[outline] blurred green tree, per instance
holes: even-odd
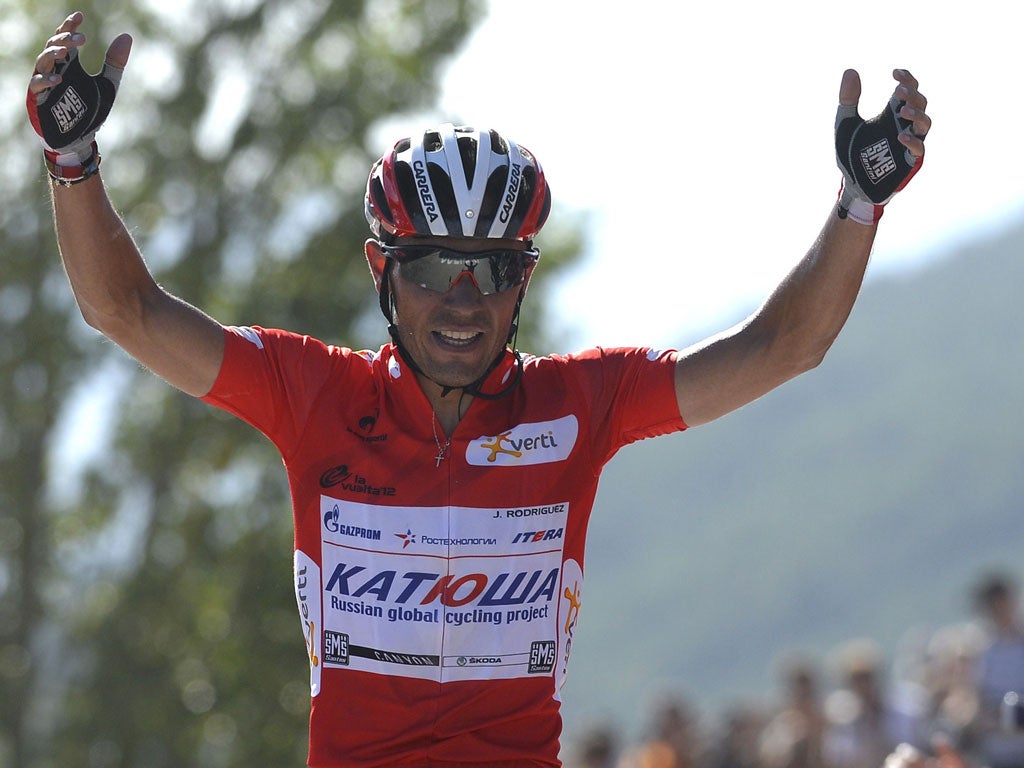
[[[308,710],[307,666],[291,588],[290,514],[284,475],[272,446],[248,427],[171,389],[88,329],[81,320],[59,264],[49,215],[48,186],[21,104],[32,60],[60,19],[32,0],[0,0],[0,133],[9,149],[0,171],[0,746],[0,764],[19,768],[302,765]],[[386,336],[361,250],[367,231],[361,205],[366,173],[382,147],[373,141],[386,122],[428,111],[438,97],[442,71],[483,13],[482,0],[299,0],[192,0],[173,4],[80,4],[90,42],[81,55],[88,71],[98,71],[107,42],[124,30],[136,41],[115,110],[100,136],[104,180],[162,285],[224,322],[284,327],[350,346],[377,346]],[[578,227],[549,226],[536,292],[579,251]],[[520,337],[523,349],[539,342],[543,319],[531,305]]]

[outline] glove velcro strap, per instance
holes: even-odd
[[[878,223],[884,212],[885,208],[883,204],[876,204],[871,201],[858,196],[847,185],[848,180],[844,177],[840,186],[837,211],[838,218],[843,219],[847,218],[864,225],[873,225]]]
[[[848,206],[840,203],[838,209],[838,218],[844,219],[848,218],[858,223],[865,225],[870,225],[877,224],[885,210],[883,205],[875,205],[865,200],[859,199],[855,199],[850,202]]]
[[[51,151],[44,151],[44,160],[51,179],[58,184],[69,186],[83,182],[95,175],[99,172],[99,167],[102,159],[95,141],[91,145],[92,154],[77,165],[65,165],[59,163],[59,155]]]

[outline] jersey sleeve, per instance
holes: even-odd
[[[202,400],[234,415],[258,429],[270,439],[286,458],[298,442],[319,394],[330,377],[340,374],[338,367],[344,361],[341,355],[332,355],[333,349],[311,337],[255,326],[251,327],[225,327],[225,352],[220,371],[212,389]]]
[[[608,461],[622,447],[639,440],[685,430],[687,426],[680,415],[675,389],[675,370],[678,353],[673,350],[660,351],[647,348],[593,348],[571,356],[577,376],[577,386],[581,387],[590,407],[590,426],[596,456],[603,462]]]

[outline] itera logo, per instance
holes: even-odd
[[[484,435],[470,442],[467,448],[466,460],[468,464],[478,466],[520,466],[550,463],[566,460],[575,445],[578,435],[578,422],[573,414],[554,421],[522,424],[497,435]]]

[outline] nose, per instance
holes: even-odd
[[[474,303],[483,297],[473,274],[467,270],[462,272],[451,285],[445,296],[447,303]]]

